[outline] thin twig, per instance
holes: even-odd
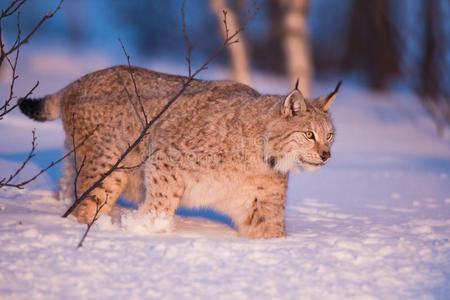
[[[4,116],[16,108],[20,103],[17,103],[13,105],[8,108],[7,107],[12,99],[13,98],[9,99],[9,102],[8,101],[1,107],[0,106],[0,110],[5,110],[1,113],[0,114],[0,120],[2,120]],[[37,81],[35,85],[31,88],[23,98],[24,99],[28,98],[34,91],[39,85],[39,81]]]
[[[226,40],[229,36],[229,30],[227,22],[227,11],[225,10],[221,11],[223,12],[223,21],[225,29],[225,38]]]
[[[129,73],[134,87],[135,93],[137,97],[138,101],[138,103],[140,106],[141,111],[144,118],[145,123],[148,123],[147,115],[144,109],[139,91],[138,90],[137,85],[135,80],[130,62],[130,57],[127,53],[123,44],[120,38],[118,40],[126,57],[128,66]],[[136,114],[137,112],[139,119],[140,117],[136,109]],[[130,98],[130,102],[134,105]]]
[[[4,103],[4,104],[0,109],[4,111],[0,114],[0,120],[4,118],[2,117],[14,109],[18,104],[14,105],[8,109],[8,105],[9,106],[11,101],[15,98],[14,93],[15,82],[19,77],[16,73],[17,65],[20,54],[20,47],[18,47],[16,53],[15,58],[13,63],[11,60],[7,55],[6,57],[7,61],[12,71],[12,77],[10,85],[9,97],[8,98]],[[17,29],[18,27],[16,42],[14,43],[20,43],[21,36],[20,21],[20,12],[18,12],[17,17]]]
[[[76,127],[75,124],[75,117],[73,113],[72,115],[72,122],[73,126],[72,133],[72,145],[74,161],[75,176],[74,181],[74,198],[75,200],[78,196],[78,191],[77,189],[79,176],[85,164],[86,158],[85,154],[82,161],[82,162],[79,168],[78,167],[77,153],[76,151],[77,149],[75,143],[75,131]]]
[[[21,46],[29,42],[30,38],[32,37],[45,21],[53,17],[60,8],[64,0],[61,0],[56,8],[47,12],[47,13],[24,39],[22,39],[22,34],[19,8],[28,0],[13,0],[7,8],[2,10],[0,16],[0,67],[6,59],[12,71],[12,79],[11,79],[9,96],[0,108],[0,120],[2,120],[4,116],[16,108],[19,104],[17,103],[11,106],[11,101],[17,97],[14,94],[15,83],[19,76],[17,75],[16,70],[20,53]],[[17,35],[12,47],[9,50],[5,49],[5,45],[3,40],[2,23],[3,19],[12,15],[17,12]],[[37,87],[39,83],[36,83],[27,94],[25,98],[32,94]],[[15,51],[15,58],[13,63],[9,57],[9,56],[14,53]]]
[[[193,49],[193,47],[190,43],[188,35],[187,36],[185,17],[185,0],[184,2],[183,0],[181,9],[182,21],[182,31],[184,38],[186,46],[187,52],[186,60],[188,65],[188,76],[191,77],[191,53]]]
[[[2,10],[2,14],[0,15],[0,19],[7,17],[15,13],[27,0],[15,0],[13,1],[12,1],[9,7],[4,10]],[[17,4],[15,3],[20,3],[15,7],[13,7]]]
[[[78,169],[77,164],[76,153],[74,153],[74,166],[76,174],[75,176],[74,183],[74,198],[75,200],[78,196],[78,191],[77,189],[79,176],[84,166],[85,166],[86,156],[83,156],[83,159],[81,164],[79,168]]]
[[[22,45],[29,42],[30,38],[32,37],[45,21],[53,17],[60,8],[64,0],[60,1],[58,6],[54,10],[50,10],[24,39],[22,39],[21,20],[20,9],[28,0],[12,0],[7,8],[1,10],[0,19],[0,67],[2,66],[4,61],[7,61],[12,71],[12,75],[10,84],[9,95],[0,107],[0,121],[6,115],[16,108],[21,103],[16,103],[11,106],[11,101],[17,97],[14,95],[15,83],[19,77],[17,74],[17,67],[21,51]],[[15,180],[35,154],[36,146],[37,148],[35,129],[33,129],[32,134],[31,149],[27,157],[22,163],[16,171],[7,178],[2,178],[0,181],[0,188],[5,187],[13,187],[21,189],[27,184],[36,179],[46,171],[67,157],[71,152],[68,153],[56,161],[52,162],[45,168],[40,171],[34,176],[29,179],[17,184],[10,183]],[[4,41],[3,40],[3,29],[2,24],[4,19],[15,14],[17,12],[17,33],[16,38],[12,46],[9,50],[6,50]],[[35,85],[28,91],[24,98],[28,98],[35,90],[39,84],[38,80]],[[15,54],[14,60],[9,56]]]
[[[49,169],[57,164],[66,158],[70,155],[77,149],[83,145],[90,136],[97,130],[98,126],[85,137],[75,148],[68,152],[56,161],[52,161],[48,166],[42,169],[35,175],[29,179],[17,184],[12,184],[10,183],[13,178],[11,180],[9,179],[5,182],[3,182],[7,179],[3,178],[0,182],[0,188],[5,187],[14,187],[22,190],[24,186],[37,178]],[[19,173],[17,170],[14,176],[15,177],[21,172],[30,159],[34,156],[34,152],[36,148],[34,129],[33,132],[32,149],[29,155],[19,169]]]
[[[192,77],[193,78],[200,72],[207,69],[207,67],[211,61],[215,59],[223,50],[223,49],[236,42],[238,42],[237,40],[233,41],[233,40],[238,34],[244,30],[250,21],[254,18],[256,14],[259,10],[262,2],[262,0],[259,0],[257,5],[255,1],[252,1],[252,5],[248,12],[247,16],[244,20],[242,24],[233,34],[228,36],[224,41],[221,47],[217,49],[216,50],[207,60],[201,67],[197,69],[197,71],[192,74],[193,75],[188,78]],[[226,22],[226,19],[224,19],[224,22]]]
[[[133,108],[138,119],[141,124],[142,128],[145,128],[145,124],[140,115],[136,106],[133,101],[132,96],[128,90],[125,84],[120,75],[120,72],[116,69],[115,71],[119,81],[121,85],[122,85],[125,92],[130,103]]]
[[[119,170],[130,171],[134,170],[140,167],[149,159],[151,155],[146,155],[145,157],[140,163],[133,166],[120,166],[116,169],[119,171]]]
[[[9,55],[15,51],[20,47],[25,44],[29,42],[30,39],[35,33],[42,25],[45,21],[53,17],[60,8],[64,0],[60,0],[60,1],[57,7],[53,10],[49,10],[46,14],[28,34],[24,39],[19,42],[15,43],[10,49],[5,51],[2,46],[2,52],[0,56],[0,66],[1,66],[4,59]],[[20,5],[19,7],[25,2],[24,0]],[[18,8],[18,7],[14,10],[15,12]],[[2,12],[2,16],[3,18],[3,14]]]
[[[20,167],[13,173],[15,174],[11,174],[8,179],[4,178],[0,180],[0,187],[6,186],[10,186],[9,183],[13,180],[19,175],[30,160],[32,158],[35,156],[35,151],[37,146],[36,141],[37,139],[35,133],[35,129],[33,129],[32,132],[32,136],[31,149],[27,157],[22,163]]]
[[[94,223],[98,218],[99,213],[102,208],[107,204],[108,198],[108,194],[106,194],[106,199],[104,203],[100,205],[98,199],[96,199],[96,211],[91,222],[87,224],[87,228],[82,237],[80,241],[77,246],[77,250],[78,249],[83,246],[83,243],[87,236],[91,228]]]
[[[20,47],[17,47],[16,54],[13,63],[9,57],[10,56],[5,56],[12,71],[12,80],[11,78],[9,97],[0,108],[1,113],[0,114],[0,120],[2,120],[4,116],[16,108],[20,103],[16,103],[10,107],[10,102],[15,99],[14,92],[15,82],[19,77],[16,73],[17,66],[20,53]],[[16,43],[20,43],[21,39],[20,20],[20,12],[18,12],[18,18],[17,23],[18,31],[16,41]],[[35,85],[28,91],[24,98],[29,97],[39,85],[39,81],[37,81]]]

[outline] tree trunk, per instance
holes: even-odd
[[[344,63],[345,70],[357,70],[367,75],[369,85],[375,89],[382,89],[386,87],[392,77],[400,74],[400,55],[395,43],[394,32],[390,2],[387,0],[353,0],[348,28],[347,48]]]
[[[245,38],[243,32],[242,32],[237,36],[238,42],[228,46],[228,51],[231,62],[231,68],[232,78],[237,81],[251,86],[251,79],[249,65],[249,59],[246,51],[247,47]],[[216,15],[222,37],[224,40],[229,35],[234,34],[239,27],[239,22],[235,12],[232,8],[228,6],[225,0],[211,0],[211,7]],[[226,28],[224,22],[224,11],[226,11]]]
[[[7,84],[9,84],[11,80],[12,73],[8,63],[7,63],[6,59],[2,62],[0,62],[0,83]],[[2,32],[0,33],[2,36],[1,40],[5,45],[5,49],[6,47],[6,42],[3,34]]]
[[[309,2],[309,0],[279,0],[282,8],[283,8],[282,27],[283,48],[285,55],[286,68],[292,87],[299,78],[299,88],[306,97],[310,97],[311,88],[313,77],[313,68],[310,48],[309,31],[309,27],[307,21],[307,17]]]
[[[445,82],[447,77],[447,70],[442,70],[443,65],[445,69],[446,62],[445,39],[443,16],[437,1],[423,1],[423,8],[425,16],[424,28],[423,53],[421,64],[421,83],[420,92],[422,96],[419,98],[430,112],[441,134],[446,122],[450,123],[450,101],[448,93],[448,87]]]

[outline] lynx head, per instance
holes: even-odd
[[[327,96],[311,100],[306,100],[302,94],[297,88],[290,93],[281,103],[280,116],[274,121],[268,124],[265,131],[264,158],[269,167],[281,173],[285,173],[292,169],[297,169],[299,165],[306,170],[314,170],[318,169],[322,166],[330,159],[331,155],[330,149],[334,139],[334,127],[331,120],[329,111],[330,107],[337,95],[341,82],[339,82],[334,91]]]

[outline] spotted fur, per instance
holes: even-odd
[[[230,216],[242,236],[253,238],[270,238],[284,236],[284,217],[288,172],[299,167],[309,170],[318,168],[329,160],[334,130],[329,113],[329,107],[337,94],[337,90],[325,97],[313,100],[306,100],[298,89],[293,91],[287,96],[261,95],[246,85],[227,81],[209,81],[195,80],[151,129],[146,139],[124,161],[123,166],[138,166],[149,153],[149,158],[138,169],[116,171],[73,212],[79,221],[85,223],[91,220],[95,212],[96,202],[103,203],[107,198],[107,203],[100,213],[109,213],[120,195],[140,203],[140,212],[173,215],[179,205],[191,207],[211,207]],[[61,116],[66,134],[66,145],[69,150],[72,146],[72,134],[76,144],[97,127],[93,134],[77,152],[77,162],[86,161],[78,179],[77,188],[79,195],[110,168],[125,149],[140,133],[142,126],[126,94],[131,94],[136,105],[138,100],[127,67],[118,66],[88,74],[53,95],[48,96],[39,101],[21,100],[21,107],[24,113],[38,120],[52,119]],[[150,119],[180,90],[186,78],[159,73],[139,68],[132,69],[143,106]],[[73,199],[74,159],[66,161],[64,177],[61,181],[60,199]]]

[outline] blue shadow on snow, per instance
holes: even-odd
[[[234,227],[232,220],[227,216],[208,208],[192,209],[183,207],[179,207],[176,212],[177,215],[188,217],[202,217],[217,222],[225,224],[231,227]],[[37,165],[41,169],[47,167],[51,162],[56,160],[63,156],[64,152],[58,149],[51,150],[44,150],[36,151],[36,155],[31,160],[31,162]],[[59,179],[63,176],[62,165],[62,161],[45,172],[50,178],[53,184],[52,189],[56,190]],[[28,155],[28,151],[27,153],[0,154],[0,158],[11,161],[17,162],[19,163],[24,161]],[[128,201],[124,198],[120,197],[117,203],[125,208],[137,209],[137,205],[135,203]]]

